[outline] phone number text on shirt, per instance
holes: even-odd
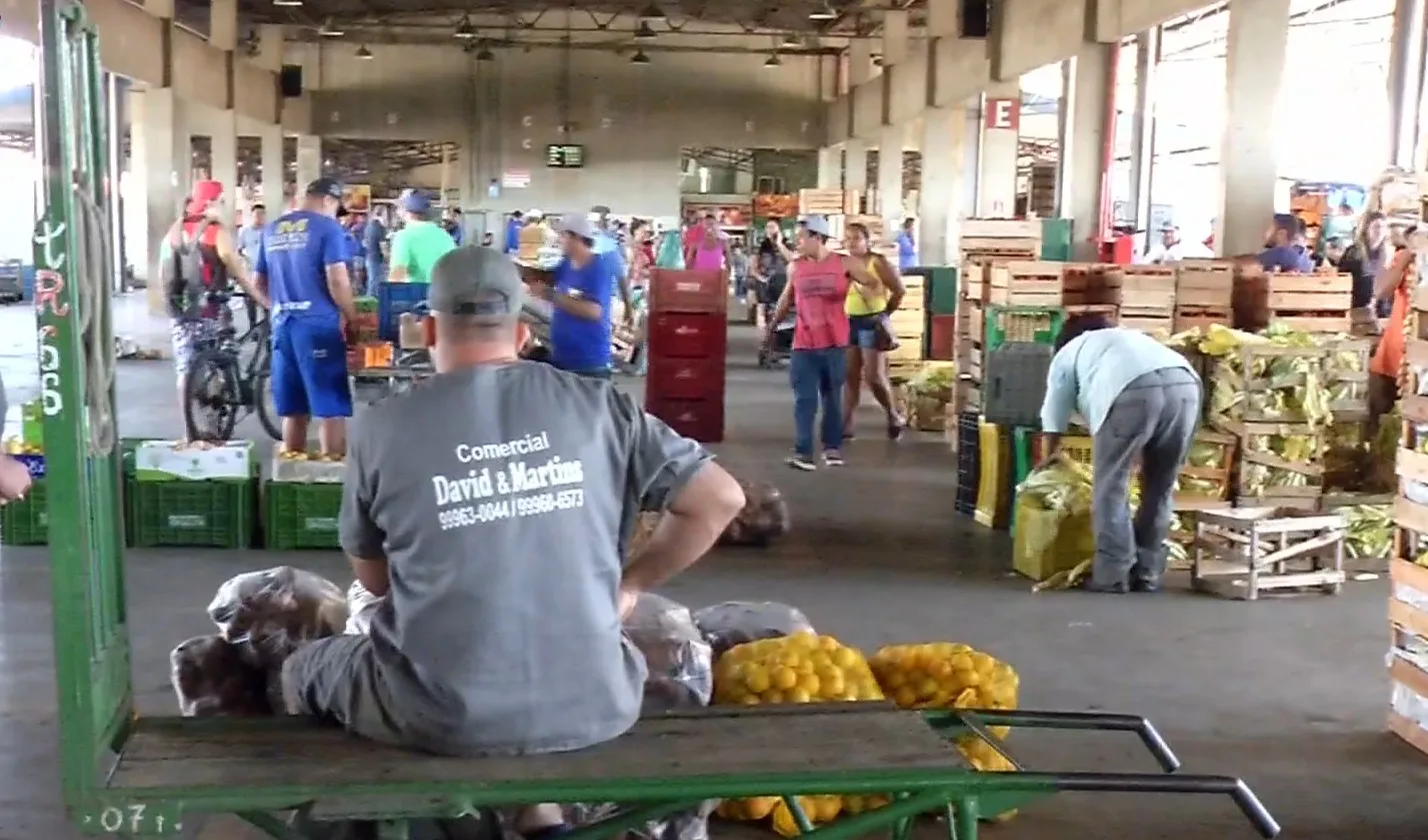
[[[510,519],[514,519],[583,507],[583,489],[569,489],[552,492],[540,493],[510,498],[501,498],[472,505],[449,508],[438,511],[438,521],[442,530],[448,530]]]

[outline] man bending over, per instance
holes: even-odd
[[[639,714],[647,668],[639,653],[622,635],[621,622],[639,596],[691,565],[707,551],[744,503],[740,486],[699,446],[645,413],[609,383],[516,358],[527,331],[519,322],[523,285],[511,260],[494,250],[467,245],[440,258],[431,274],[430,303],[435,319],[434,376],[408,393],[379,403],[363,414],[351,437],[339,532],[357,578],[373,595],[384,596],[369,635],[326,638],[299,650],[284,666],[283,685],[288,712],[326,718],[365,738],[442,754],[531,754],[577,750],[616,738],[632,726]],[[622,564],[623,540],[641,509],[667,512],[641,554]],[[528,808],[516,828],[528,835],[560,825],[558,808]]]

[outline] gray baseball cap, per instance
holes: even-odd
[[[831,238],[832,235],[829,221],[825,215],[808,215],[803,218],[800,223],[808,232]]]
[[[472,317],[488,323],[501,323],[513,321],[521,314],[524,287],[516,266],[507,256],[491,248],[470,244],[449,251],[437,260],[430,272],[429,305],[434,313]]]
[[[560,233],[568,233],[587,240],[594,240],[598,234],[597,230],[587,216],[583,214],[567,214],[560,217],[553,228]]]

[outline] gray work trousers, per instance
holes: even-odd
[[[1174,489],[1179,470],[1185,462],[1198,425],[1201,399],[1201,382],[1186,368],[1165,368],[1147,373],[1132,381],[1114,401],[1094,437],[1094,479],[1092,512],[1096,543],[1092,582],[1105,587],[1130,584],[1157,586],[1166,566],[1167,553],[1164,544],[1172,514]],[[1129,483],[1137,459],[1140,463],[1140,505],[1132,522],[1129,507]]]

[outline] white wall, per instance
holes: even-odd
[[[675,215],[678,208],[679,150],[683,146],[816,148],[822,141],[816,58],[788,57],[781,68],[765,69],[762,54],[650,53],[652,63],[641,67],[614,53],[576,50],[569,54],[568,104],[561,106],[562,56],[558,50],[498,51],[497,61],[478,63],[455,47],[373,46],[374,60],[357,60],[348,48],[297,45],[290,56],[304,62],[305,80],[321,88],[313,97],[313,130],[327,136],[455,141],[461,148],[453,185],[463,187],[463,205],[504,211],[517,208],[582,209],[599,202],[626,214]],[[562,142],[584,144],[587,164],[583,170],[551,170],[544,167],[545,145]],[[530,172],[529,188],[505,190],[499,199],[487,199],[487,184],[511,169]],[[561,134],[562,121],[573,124],[573,133]]]

